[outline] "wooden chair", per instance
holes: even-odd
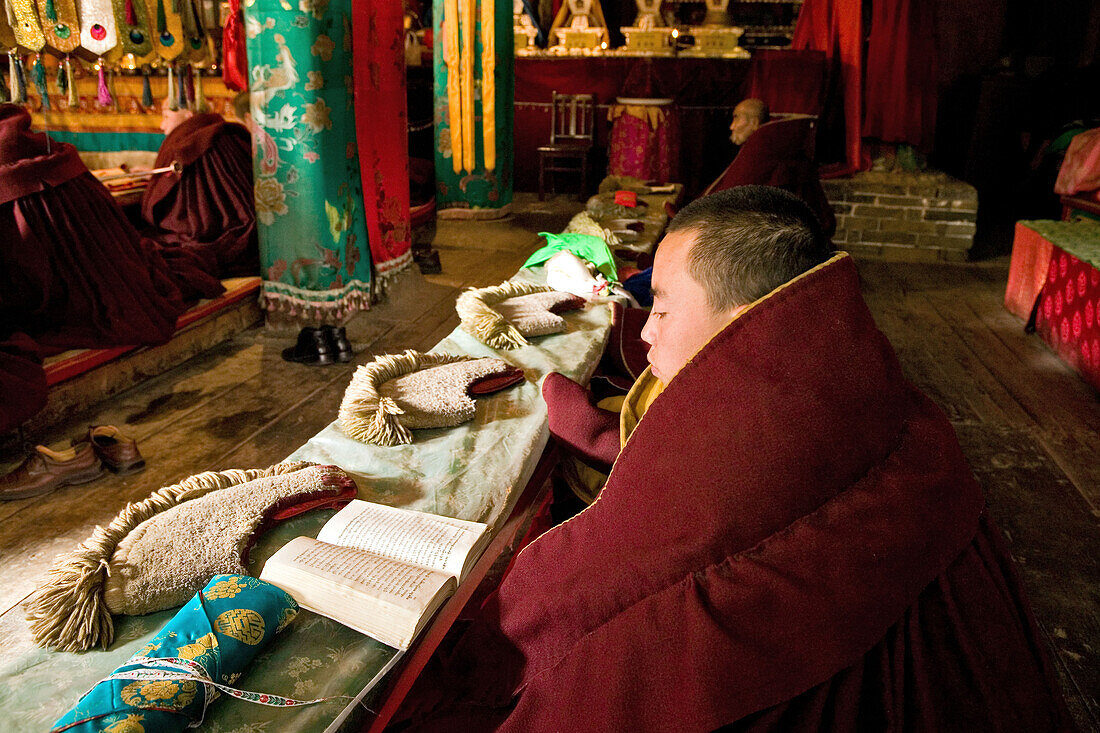
[[[595,97],[589,94],[559,94],[556,90],[553,94],[550,144],[538,148],[539,158],[539,180],[538,195],[540,202],[544,199],[546,173],[568,172],[580,174],[580,197],[583,201],[588,185],[588,158],[594,143]]]

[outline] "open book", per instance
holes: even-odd
[[[275,553],[266,563],[260,577],[287,591],[302,606],[404,651],[477,560],[489,539],[487,525],[354,500],[326,523],[316,538],[297,537]]]

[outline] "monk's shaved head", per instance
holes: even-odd
[[[719,311],[750,303],[831,257],[834,250],[812,211],[800,198],[780,189],[762,186],[742,186],[726,190],[695,200],[679,212],[669,225],[667,233],[690,232],[695,236],[689,257],[689,269],[693,278],[703,286],[711,309]]]

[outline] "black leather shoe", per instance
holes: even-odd
[[[326,325],[321,327],[327,338],[331,349],[337,361],[344,363],[352,361],[354,357],[354,352],[351,344],[347,337],[345,326],[337,327]]]
[[[311,365],[324,365],[334,363],[336,356],[325,330],[312,327],[305,327],[300,332],[295,346],[283,350],[282,357],[286,361]]]

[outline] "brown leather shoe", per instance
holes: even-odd
[[[36,446],[34,453],[12,472],[0,477],[0,500],[21,499],[41,495],[63,486],[79,484],[94,480],[102,475],[103,467],[99,458],[88,444],[80,444],[64,451],[56,452],[44,446]]]
[[[90,443],[95,453],[99,457],[106,468],[117,474],[124,475],[142,470],[145,466],[145,461],[138,448],[135,440],[123,434],[116,426],[110,425],[90,426],[87,435],[73,441],[73,445],[84,443]]]

